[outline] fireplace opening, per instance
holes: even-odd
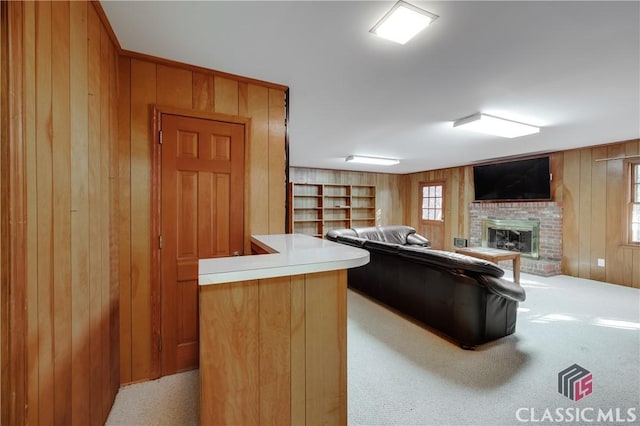
[[[488,247],[491,247],[506,250],[528,253],[532,253],[531,240],[532,231],[524,231],[489,228],[489,234]]]
[[[485,219],[483,222],[483,233],[482,246],[499,249],[518,252],[523,256],[535,259],[539,258],[539,220],[515,220]]]

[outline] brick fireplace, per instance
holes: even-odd
[[[551,202],[515,202],[479,203],[473,202],[470,206],[470,246],[494,247],[521,252],[521,271],[538,275],[549,276],[561,274],[562,244],[562,229],[563,213],[561,203]],[[505,262],[501,267],[510,268],[510,262]]]

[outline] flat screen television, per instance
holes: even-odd
[[[473,166],[474,175],[475,201],[524,200],[551,200],[551,177],[549,156],[528,159]]]

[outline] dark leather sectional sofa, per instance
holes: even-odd
[[[525,300],[525,291],[518,285],[502,279],[504,271],[494,263],[455,253],[431,249],[429,241],[409,226],[385,226],[377,227],[341,229],[328,232],[326,238],[336,242],[366,249],[370,252],[370,264],[348,270],[348,286],[361,292],[407,315],[448,336],[466,349],[515,333],[518,302]]]

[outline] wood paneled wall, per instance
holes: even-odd
[[[635,140],[601,146],[551,153],[552,199],[563,206],[563,274],[640,288],[640,247],[624,245],[624,213],[628,190],[623,164],[625,160],[615,160],[597,163],[594,159],[616,157],[640,153],[640,141]],[[468,205],[473,201],[473,180],[472,165],[410,174],[409,201],[406,208],[408,215],[407,223],[420,230],[418,182],[429,181],[446,181],[446,193],[445,250],[452,250],[454,236],[469,238],[470,228]],[[597,266],[597,258],[605,258],[605,268]]]
[[[200,290],[201,303],[200,330],[201,424],[256,425],[260,424],[287,425],[347,425],[347,331],[346,270],[332,271],[204,286]]]
[[[179,64],[160,59],[125,52],[119,62],[119,133],[120,213],[120,300],[121,322],[120,377],[122,384],[150,379],[159,376],[157,337],[151,320],[157,313],[158,294],[153,293],[157,287],[151,265],[153,257],[151,219],[152,215],[151,192],[152,143],[157,143],[153,130],[153,106],[167,107],[224,114],[250,118],[246,182],[248,198],[245,203],[245,233],[248,253],[248,239],[251,234],[283,233],[285,226],[285,87]]]
[[[422,228],[420,214],[421,197],[419,188],[421,182],[445,182],[444,211],[445,215],[444,234],[444,250],[453,250],[453,237],[470,238],[470,216],[469,205],[474,199],[473,166],[470,165],[409,174],[410,185],[407,208],[407,223],[416,228],[419,233]],[[553,178],[551,191],[554,201],[562,201],[562,153],[557,153],[550,156]]]
[[[567,275],[640,288],[640,246],[625,245],[624,213],[628,195],[628,187],[625,176],[624,163],[622,159],[600,162],[594,160],[640,154],[640,139],[593,147],[551,153],[552,189],[552,200],[561,203],[564,209],[563,242],[563,273]],[[290,182],[357,184],[377,185],[377,205],[383,212],[383,224],[405,223],[421,231],[419,186],[420,182],[440,181],[445,183],[445,250],[453,250],[453,237],[469,238],[470,230],[469,204],[473,201],[473,166],[456,167],[402,175],[381,174],[291,167],[290,172]],[[597,267],[597,258],[605,259],[605,267]]]
[[[420,215],[421,209],[420,182],[444,182],[444,214],[445,218],[444,229],[444,250],[452,250],[454,237],[464,237],[468,238],[470,227],[469,203],[473,200],[473,172],[471,166],[442,169],[410,174],[409,179],[408,197],[406,223],[414,227],[419,232],[429,238],[428,233],[423,230]]]
[[[376,211],[380,216],[380,225],[386,225],[401,224],[406,223],[406,212],[405,207],[407,198],[408,176],[404,175],[333,170],[296,167],[291,167],[289,173],[289,181],[297,183],[319,183],[365,185],[376,185]]]
[[[9,413],[7,424],[104,424],[119,386],[118,239],[118,191],[117,110],[117,52],[92,2],[8,2],[10,24],[14,29],[9,45],[12,50],[9,68],[15,77],[10,91],[17,107],[12,113],[9,144],[19,154],[9,160],[13,168],[12,179],[22,180],[24,185],[14,187],[11,199],[20,203],[20,192],[24,197],[25,219],[17,225],[25,230],[22,251],[12,252],[11,268],[19,268],[24,263],[23,271],[12,276],[13,281],[1,283],[10,290],[23,289],[24,323],[15,324],[10,333],[24,335],[25,371],[10,370],[14,382],[9,389],[15,410]],[[3,399],[7,395],[3,377]]]
[[[640,246],[625,245],[625,211],[629,188],[625,178],[625,160],[595,161],[599,159],[613,158],[640,154],[640,140],[632,140],[608,145],[574,150],[564,152],[564,177],[563,188],[564,210],[563,241],[563,272],[568,275],[586,278],[640,288]],[[605,259],[605,267],[597,267],[597,258]]]

